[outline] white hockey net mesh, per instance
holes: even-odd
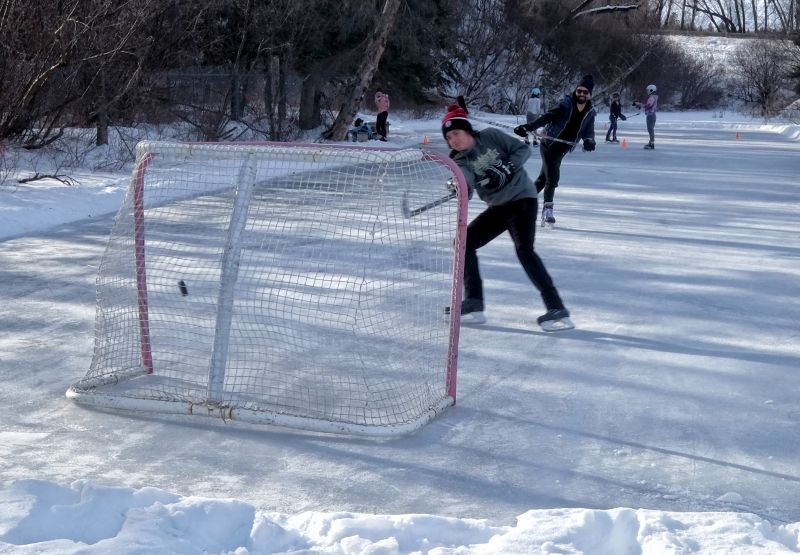
[[[71,387],[67,396],[90,405],[210,415],[324,431],[383,435],[411,431],[454,402],[458,316],[444,316],[444,307],[460,303],[461,257],[466,200],[453,199],[416,214],[408,212],[448,195],[447,181],[460,178],[445,159],[417,149],[379,150],[312,145],[217,145],[149,142],[140,144],[132,184],[118,214],[98,273],[95,353],[87,375]]]

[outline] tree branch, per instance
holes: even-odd
[[[78,182],[72,178],[66,175],[60,174],[41,174],[37,171],[33,176],[25,178],[19,179],[18,183],[22,184],[32,182],[39,180],[50,179],[54,179],[68,186],[72,186],[78,184]]]
[[[585,15],[614,12],[615,11],[625,11],[638,9],[641,3],[617,5],[607,4],[609,5],[593,8],[583,9],[593,1],[591,0],[582,0],[576,7],[571,10],[569,15],[557,23],[555,27],[556,28],[560,27],[568,22],[576,19]]]

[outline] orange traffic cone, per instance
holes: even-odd
[[[628,143],[626,138],[623,138],[620,144],[621,148],[623,149],[627,149],[628,147]]]
[[[735,139],[738,140],[740,140],[741,136],[739,131],[737,131],[735,135]]]
[[[425,145],[429,144],[429,141],[427,135],[424,135],[423,142],[424,146]]]

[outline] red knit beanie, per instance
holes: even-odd
[[[468,119],[467,112],[456,103],[452,103],[448,108],[448,110],[442,121],[442,132],[446,139],[447,132],[456,129],[460,129],[466,131],[471,134],[473,133],[473,129]]]

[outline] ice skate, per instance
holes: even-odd
[[[555,224],[556,220],[554,216],[554,204],[551,202],[546,202],[543,204],[542,217],[542,227],[546,226],[551,227]]]
[[[549,309],[544,315],[537,317],[537,322],[544,331],[561,331],[573,329],[574,325],[568,316],[570,316],[569,311],[565,308],[561,308],[559,309]]]
[[[461,307],[461,323],[466,324],[483,324],[487,321],[484,311],[484,303],[482,299],[468,298],[463,300]],[[451,309],[449,306],[445,308],[445,314],[449,316]]]

